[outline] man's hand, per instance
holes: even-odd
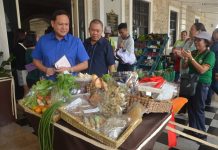
[[[124,48],[124,44],[125,43],[121,42],[118,47],[119,48]]]
[[[47,68],[46,71],[46,76],[51,76],[55,74],[55,72],[54,68]]]
[[[62,73],[67,72],[65,71],[72,72],[72,69],[68,67],[59,67],[61,68],[57,68],[55,71],[55,72]]]

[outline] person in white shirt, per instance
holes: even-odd
[[[119,60],[118,58],[119,64],[117,70],[118,71],[133,71],[133,65],[136,61],[136,59],[134,51],[134,42],[133,38],[129,35],[129,33],[127,29],[127,24],[125,23],[121,23],[120,25],[119,23],[118,29],[120,36],[118,38],[118,42],[117,46],[118,50],[117,52],[117,56],[119,56]]]
[[[119,23],[118,29],[120,36],[118,37],[117,48],[118,48],[117,55],[119,59],[118,58],[119,64],[117,70],[118,71],[133,71],[133,65],[136,61],[135,53],[134,42],[133,38],[129,35],[129,33],[127,29],[127,24],[125,23],[121,23],[120,25]]]

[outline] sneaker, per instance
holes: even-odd
[[[200,133],[196,134],[196,137],[200,139],[205,140],[207,139],[207,135],[199,134]]]
[[[186,129],[185,128],[182,132],[192,136],[195,136],[196,138],[196,133],[192,131]],[[180,135],[181,137],[189,139],[189,138],[186,137],[182,135]]]
[[[212,104],[210,103],[205,103],[205,105],[210,106]]]

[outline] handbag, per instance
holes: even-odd
[[[179,95],[183,97],[188,98],[195,95],[197,84],[198,84],[199,76],[198,74],[193,74],[185,73],[181,75],[180,90],[180,91]]]

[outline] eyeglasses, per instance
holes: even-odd
[[[204,39],[199,38],[196,38],[195,37],[194,42],[199,42]]]

